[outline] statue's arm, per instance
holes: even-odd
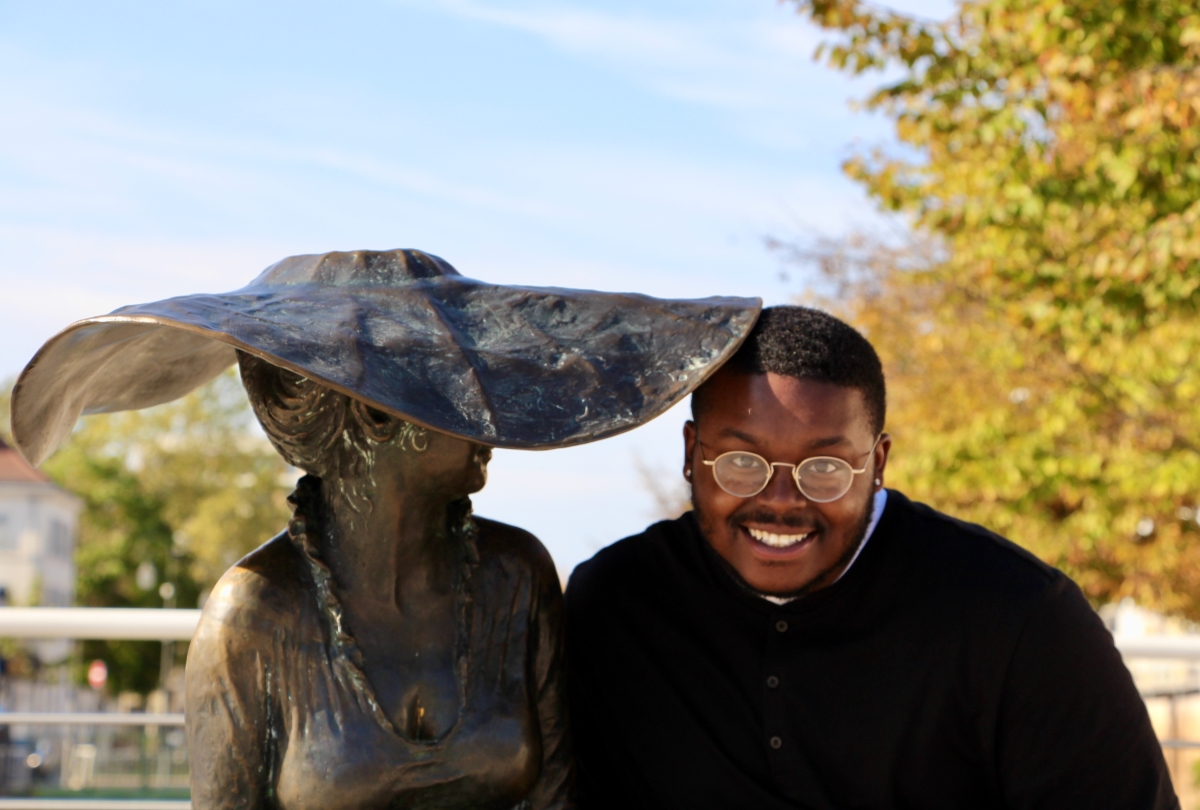
[[[538,577],[537,600],[532,629],[536,647],[533,663],[537,715],[540,731],[543,762],[539,779],[528,799],[531,810],[564,810],[574,807],[574,764],[567,715],[566,667],[564,657],[564,603],[558,576],[550,557],[543,550],[544,560]]]
[[[196,810],[242,810],[271,807],[272,789],[271,758],[273,667],[266,658],[274,646],[244,620],[245,611],[235,604],[215,604],[210,599],[189,650],[186,671],[186,709],[192,806]],[[222,589],[219,582],[214,594]]]

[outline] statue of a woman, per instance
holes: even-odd
[[[19,450],[36,465],[68,437],[80,414],[147,407],[181,397],[237,361],[255,413],[271,441],[288,462],[306,472],[291,498],[294,514],[287,530],[236,564],[214,587],[188,654],[186,704],[194,808],[263,808],[334,810],[354,808],[554,808],[570,806],[572,771],[562,680],[561,591],[554,566],[540,542],[522,530],[472,516],[469,495],[483,487],[492,447],[544,449],[592,441],[636,427],[682,399],[735,352],[756,319],[760,302],[742,299],[667,301],[637,295],[491,285],[462,277],[444,261],[417,251],[359,252],[285,258],[243,289],[220,295],[191,295],[130,307],[73,324],[47,342],[24,370],[12,394],[12,428]]]
[[[511,808],[526,800],[533,809],[566,807],[571,777],[561,665],[561,591],[553,563],[537,539],[519,529],[471,516],[469,495],[484,487],[489,447],[423,429],[242,352],[241,373],[255,411],[272,442],[289,463],[306,471],[292,498],[295,513],[287,531],[236,564],[214,588],[188,656],[187,701],[194,806],[202,809],[269,806],[292,808],[452,807]]]

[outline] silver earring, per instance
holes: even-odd
[[[692,471],[690,468],[685,470],[685,477],[690,480],[692,476]]]
[[[881,485],[881,480],[878,478],[877,477],[874,481],[875,485],[877,486]]]

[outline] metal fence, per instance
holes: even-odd
[[[68,769],[68,786],[122,788],[186,786],[187,771],[186,750],[182,741],[183,713],[39,712],[0,712],[0,726],[11,728],[43,726],[100,730],[110,756],[100,780],[96,768],[99,747],[94,743],[73,744],[64,766]],[[201,614],[196,610],[77,608],[0,608],[0,638],[190,641]],[[1171,688],[1143,690],[1143,698],[1168,700],[1174,713],[1176,699],[1200,693],[1200,636],[1115,637],[1116,645],[1131,666],[1143,668],[1143,679],[1153,681],[1156,666],[1163,663],[1164,680],[1174,684]],[[0,797],[0,810],[191,810],[189,800]],[[19,748],[0,758],[0,779],[6,770],[23,768],[27,755]],[[119,735],[130,732],[153,735],[161,744],[149,746],[137,741],[122,745],[113,743]],[[1160,740],[1165,749],[1200,749],[1200,740],[1168,738]],[[155,750],[154,778],[146,780],[146,750]],[[111,751],[127,751],[125,768]]]
[[[53,726],[65,733],[61,766],[63,787],[75,796],[38,798],[0,797],[0,810],[187,810],[191,803],[184,799],[79,798],[84,791],[126,791],[171,788],[186,790],[188,766],[182,728],[184,721],[183,713],[155,712],[27,712],[0,712],[0,726],[16,730]],[[190,641],[199,620],[200,610],[80,608],[0,608],[0,638],[33,639],[81,639]],[[7,756],[0,756],[9,778],[3,781],[13,785],[12,775],[29,772],[27,759],[37,754],[18,742],[8,744]]]

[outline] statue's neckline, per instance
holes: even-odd
[[[461,542],[460,560],[455,591],[455,640],[454,673],[458,694],[458,706],[455,720],[443,734],[433,739],[412,739],[399,730],[384,711],[361,663],[362,654],[357,641],[345,624],[341,602],[336,593],[331,572],[309,530],[313,523],[309,515],[311,487],[301,485],[311,476],[304,476],[293,495],[294,511],[288,527],[288,535],[307,563],[315,584],[318,607],[325,618],[333,659],[340,663],[351,685],[365,701],[376,722],[393,737],[410,746],[428,748],[440,746],[452,737],[461,725],[466,712],[472,603],[467,594],[478,557],[473,538],[475,527],[470,517],[465,518],[473,524],[457,538]]]
[[[375,689],[361,664],[352,660],[345,650],[334,645],[334,653],[342,666],[348,670],[349,680],[371,708],[371,714],[383,729],[407,745],[422,747],[435,747],[443,744],[452,737],[462,723],[466,708],[467,678],[468,674],[471,600],[466,598],[466,590],[469,585],[472,566],[468,563],[460,566],[459,581],[456,586],[455,609],[455,635],[454,675],[458,693],[458,704],[455,720],[440,737],[429,739],[414,739],[401,732],[387,715],[379,701]],[[344,635],[353,638],[349,631],[343,628]]]

